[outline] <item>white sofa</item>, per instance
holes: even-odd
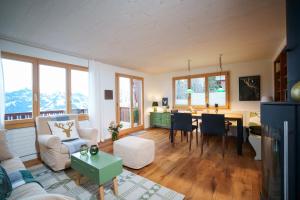
[[[39,150],[40,156],[43,162],[51,168],[52,170],[57,171],[62,170],[70,166],[70,157],[69,152],[67,146],[62,143],[59,137],[52,135],[50,129],[48,125],[48,120],[55,120],[56,116],[40,116],[36,118],[36,123],[37,141],[39,145]],[[81,139],[85,139],[88,143],[89,146],[97,143],[97,129],[91,128],[80,128],[78,120],[78,115],[74,114],[67,114],[66,116],[71,120],[75,120],[76,125],[79,136]]]
[[[28,183],[24,185],[18,187],[14,189],[8,199],[9,200],[23,200],[28,199],[32,200],[37,199],[42,200],[73,200],[73,198],[61,195],[55,194],[48,194],[38,183],[32,182],[34,183]],[[15,171],[20,170],[24,170],[26,169],[20,158],[16,157],[1,162],[1,166],[5,169],[8,174]]]
[[[40,200],[73,200],[73,198],[61,195],[55,194],[48,194],[38,183],[34,182],[30,183],[27,183],[18,187],[14,189],[8,199],[9,200]],[[24,170],[26,169],[20,158],[16,156],[11,157],[10,155],[6,156],[11,158],[5,160],[1,160],[1,164],[0,165],[4,168],[7,173],[8,174],[20,170]],[[4,130],[0,130],[0,135],[1,133],[0,140],[3,140],[7,141],[4,137],[5,132]],[[11,154],[9,149],[8,152],[7,150],[8,154]],[[8,144],[4,146],[8,147]],[[4,147],[3,143],[2,144]]]
[[[115,141],[114,140],[113,149],[114,155],[121,157],[123,161],[123,165],[133,169],[140,169],[153,162],[155,157],[155,144],[153,140],[146,139],[138,137],[132,136],[128,136]]]

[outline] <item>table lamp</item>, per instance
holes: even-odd
[[[152,105],[153,109],[153,112],[157,112],[158,102],[157,101],[153,101]]]

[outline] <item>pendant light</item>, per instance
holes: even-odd
[[[191,60],[189,58],[188,61],[188,71],[189,81],[190,79],[190,64]],[[193,93],[193,89],[192,91],[191,87],[192,86],[188,87],[187,91],[186,89],[187,94],[189,94]]]

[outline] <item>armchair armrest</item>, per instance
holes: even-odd
[[[58,194],[40,194],[42,195],[37,195],[22,199],[23,200],[76,200],[73,198],[62,195]]]
[[[98,130],[94,128],[78,128],[78,131],[79,135],[82,139],[86,139],[91,141],[96,144],[97,142],[97,138]]]
[[[61,144],[61,141],[59,137],[58,136],[50,135],[39,135],[38,138],[39,145],[40,144],[49,148],[54,149],[60,148]]]

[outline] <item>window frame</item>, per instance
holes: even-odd
[[[39,89],[40,85],[39,81],[40,75],[40,69],[39,65],[47,65],[55,67],[66,68],[66,114],[72,114],[71,103],[71,70],[75,70],[86,71],[88,72],[88,68],[83,66],[76,65],[60,62],[44,59],[34,57],[26,56],[8,52],[1,52],[1,57],[5,59],[27,62],[32,63],[32,103],[33,101],[32,110],[32,119],[8,120],[5,121],[5,128],[10,129],[30,127],[35,127],[35,118],[40,115],[40,93]],[[88,114],[78,114],[78,120],[80,121],[84,120],[88,120],[89,118]]]
[[[206,107],[206,105],[195,105],[191,105],[191,95],[188,95],[188,105],[176,105],[176,99],[175,81],[178,80],[187,79],[188,81],[188,88],[192,87],[191,86],[191,79],[198,78],[205,78],[205,104],[209,103],[209,96],[208,81],[208,77],[215,76],[220,76],[224,75],[225,76],[226,84],[226,91],[225,89],[226,95],[226,105],[224,106],[219,106],[219,109],[230,109],[230,75],[229,71],[226,71],[222,72],[208,73],[200,74],[196,74],[185,76],[172,77],[172,86],[173,104],[173,108],[176,109],[187,109],[192,108],[198,110],[207,108]],[[208,109],[214,109],[214,105],[210,105]]]

